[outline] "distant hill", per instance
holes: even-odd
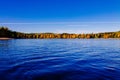
[[[79,39],[84,38],[88,39],[93,38],[120,38],[120,31],[112,32],[97,33],[85,34],[77,34],[63,33],[59,34],[55,33],[23,33],[10,30],[6,27],[0,27],[0,38],[6,37],[9,38],[14,38],[18,39],[16,38],[21,39],[19,38],[26,39],[30,39],[34,38],[39,39],[50,39],[54,38],[63,39],[70,39],[81,38]]]

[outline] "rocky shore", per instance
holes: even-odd
[[[1,39],[0,37],[0,40],[8,40],[13,38],[2,37]]]

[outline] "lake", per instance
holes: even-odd
[[[114,39],[14,39],[10,40],[0,40],[0,80],[120,80],[120,40]]]

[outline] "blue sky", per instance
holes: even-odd
[[[60,33],[64,32],[73,33],[86,33],[97,32],[112,31],[116,31],[120,30],[120,0],[0,0],[0,26],[6,26],[13,30],[24,32],[51,32]]]

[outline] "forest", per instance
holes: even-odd
[[[56,39],[54,38],[59,39],[76,39],[76,38],[80,39],[84,39],[99,38],[106,38],[104,39],[111,38],[120,38],[120,31],[113,32],[109,32],[97,33],[81,34],[77,34],[63,33],[23,33],[10,30],[6,27],[0,27],[0,38],[5,37],[9,38],[22,39]]]

